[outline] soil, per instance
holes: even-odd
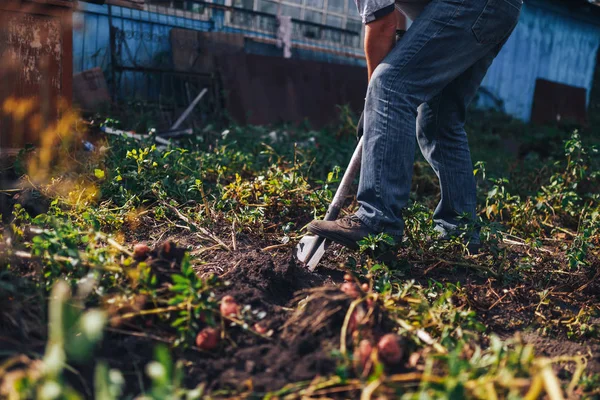
[[[340,349],[340,330],[349,307],[353,299],[340,290],[338,284],[343,282],[344,272],[324,265],[315,273],[311,273],[296,262],[289,249],[270,254],[250,247],[235,251],[217,251],[210,262],[196,269],[199,277],[215,273],[215,263],[222,267],[221,280],[227,284],[215,289],[217,300],[227,295],[232,296],[238,304],[250,306],[253,311],[267,313],[261,325],[273,335],[265,338],[224,321],[227,336],[213,351],[201,351],[194,348],[177,352],[174,357],[185,360],[187,382],[191,387],[206,381],[206,390],[227,397],[227,393],[237,393],[251,390],[255,393],[264,393],[280,389],[290,383],[309,380],[335,373],[338,364],[333,354]],[[113,333],[104,342],[103,348],[99,350],[100,357],[110,361],[111,365],[125,371],[130,385],[128,393],[139,393],[136,380],[142,378],[139,373],[152,353],[152,341]],[[360,330],[361,336],[375,342],[384,334],[390,332],[393,325],[380,310],[375,308],[369,320],[348,334],[348,342],[352,343],[351,334]],[[162,244],[151,252],[156,256],[150,264],[162,271],[170,267],[160,257]],[[402,370],[404,366],[391,367],[390,372]],[[180,254],[171,242],[171,253]],[[301,300],[305,305],[294,310]]]
[[[219,295],[231,295],[241,304],[248,304],[254,309],[267,311],[266,328],[274,330],[273,340],[265,340],[256,336],[241,334],[232,337],[236,345],[229,343],[216,353],[194,357],[190,373],[193,382],[203,381],[208,383],[207,389],[212,391],[225,390],[251,390],[261,393],[278,389],[292,382],[312,380],[315,376],[333,374],[338,366],[333,354],[340,347],[340,330],[351,299],[338,289],[343,280],[344,272],[336,267],[343,258],[339,255],[341,248],[335,246],[328,250],[328,254],[314,274],[310,273],[295,262],[290,249],[283,249],[268,253],[257,250],[250,239],[244,249],[233,252],[217,252],[210,264],[217,263],[222,269],[221,278],[230,284],[221,289]],[[471,293],[469,306],[476,309],[481,322],[487,326],[489,333],[495,333],[506,340],[521,330],[536,325],[535,312],[530,306],[534,295],[524,287],[509,288],[509,307],[496,297],[490,298],[490,293],[504,292],[504,285],[467,270],[432,269],[416,265],[404,273],[425,284],[431,279],[439,281],[459,282]],[[547,356],[589,354],[587,373],[600,373],[600,343],[596,340],[567,338],[563,334],[549,338],[532,331],[520,334],[523,342],[533,344],[537,354]],[[381,312],[373,321],[367,334],[375,340],[392,329],[392,325]],[[304,304],[301,314],[289,311],[308,298],[313,300]],[[214,272],[214,267],[208,266],[198,270],[200,275]],[[323,315],[329,315],[322,325],[314,323]],[[576,308],[584,303],[575,302],[561,305]],[[563,372],[572,368],[565,366]],[[400,369],[408,368],[405,364]]]
[[[184,360],[187,384],[192,387],[202,382],[206,383],[205,389],[222,397],[241,392],[264,393],[280,389],[290,383],[310,380],[335,373],[339,362],[335,355],[340,348],[340,330],[352,299],[339,289],[345,273],[338,267],[348,254],[335,245],[331,248],[315,273],[311,273],[295,262],[291,246],[282,246],[272,251],[258,250],[267,243],[247,237],[238,242],[238,248],[232,251],[216,250],[202,256],[206,263],[196,267],[200,277],[216,273],[226,284],[215,289],[217,300],[229,294],[241,305],[249,305],[253,311],[266,313],[262,326],[272,333],[270,337],[261,337],[237,326],[224,325],[227,334],[216,349],[208,352],[193,348],[185,350],[174,349],[174,358]],[[431,281],[459,283],[469,294],[468,306],[476,310],[478,317],[489,331],[505,339],[520,331],[524,342],[534,344],[537,354],[548,356],[585,354],[591,355],[586,373],[600,373],[600,343],[594,339],[570,339],[563,335],[545,336],[532,329],[543,325],[536,320],[535,303],[540,298],[525,284],[500,283],[468,269],[452,269],[411,262],[412,266],[396,272],[426,285]],[[140,320],[120,329],[109,329],[96,357],[123,371],[127,382],[126,391],[131,394],[139,394],[141,385],[148,387],[144,367],[152,358],[157,339],[163,338],[168,344],[174,333],[162,330],[150,320],[143,326],[136,326]],[[167,274],[176,271],[184,253],[180,244],[195,245],[188,235],[183,233],[154,247],[151,253],[155,270]],[[360,336],[374,342],[394,326],[376,306],[369,321],[360,327]],[[71,377],[76,387],[86,392],[93,381],[92,366],[76,366],[79,374]],[[576,309],[587,302],[599,300],[584,291],[579,296],[569,295],[572,301],[556,304]],[[406,351],[404,362],[388,372],[406,371],[410,351]],[[43,352],[43,340],[21,351]],[[565,367],[559,376],[568,379],[569,367]],[[137,240],[146,235],[147,241],[151,233],[138,231]],[[0,335],[10,338],[11,334],[0,328]],[[582,282],[571,282],[572,287],[580,287]],[[595,283],[585,288],[595,290]]]
[[[232,295],[238,303],[250,305],[254,310],[266,311],[267,315],[263,324],[266,329],[274,331],[273,340],[267,340],[247,334],[234,336],[235,346],[227,345],[219,352],[197,359],[190,371],[196,381],[209,382],[209,390],[247,390],[250,380],[254,391],[265,392],[279,389],[291,382],[313,379],[317,375],[331,374],[336,369],[336,362],[330,357],[330,352],[339,347],[339,329],[351,300],[332,285],[335,281],[341,280],[342,272],[325,269],[322,274],[312,274],[298,265],[290,255],[273,256],[256,250],[247,250],[232,254],[225,252],[219,262],[232,267],[221,276],[230,284],[221,290],[220,295]],[[309,295],[307,290],[318,287],[331,290],[339,297],[340,311],[332,315],[324,326],[314,330],[292,332],[283,328],[291,316],[286,306],[292,307],[294,297],[300,292]],[[323,312],[323,309],[312,309],[305,315],[306,321],[318,316],[312,313]]]

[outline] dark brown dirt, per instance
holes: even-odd
[[[200,277],[216,273],[225,284],[215,289],[217,300],[229,294],[242,306],[249,305],[253,311],[266,313],[262,326],[274,333],[267,339],[224,321],[225,338],[215,350],[207,352],[173,349],[175,359],[185,360],[187,382],[191,387],[205,381],[207,392],[223,394],[248,391],[263,393],[280,389],[287,384],[335,373],[338,363],[334,353],[340,349],[340,331],[351,300],[335,286],[343,281],[344,272],[332,267],[348,257],[333,246],[316,273],[310,273],[295,261],[289,247],[270,252],[255,250],[269,243],[239,242],[237,251],[216,250],[201,256],[205,263],[196,268]],[[399,266],[395,273],[418,281],[425,285],[432,280],[440,282],[460,283],[467,293],[467,305],[477,311],[478,318],[492,332],[504,338],[512,337],[516,332],[528,329],[528,333],[522,333],[523,340],[534,345],[537,354],[547,356],[584,354],[589,356],[587,373],[600,373],[600,343],[582,338],[568,341],[564,332],[549,338],[534,331],[549,321],[537,321],[540,313],[548,318],[552,317],[552,309],[542,307],[535,310],[539,296],[530,283],[502,283],[471,270],[451,268],[441,265],[433,269],[428,265],[410,264]],[[123,371],[127,382],[127,393],[139,394],[139,382],[146,382],[144,367],[151,360],[157,337],[168,342],[174,335],[160,320],[142,319],[133,321],[121,330],[109,329],[95,360],[106,360],[110,365]],[[156,246],[151,253],[150,265],[168,282],[170,273],[177,272],[184,251],[174,243],[168,241]],[[579,293],[567,292],[569,288],[581,287],[582,281],[563,282],[561,287],[550,287],[570,295],[551,295],[552,303],[575,313],[588,301],[597,301],[587,290],[596,287],[594,281]],[[376,340],[382,335],[391,331],[393,325],[382,312],[374,312],[361,337]],[[80,382],[93,380],[93,369],[85,366],[76,366],[81,375],[72,378]],[[39,352],[44,341],[39,340]]]
[[[588,362],[586,370],[587,374],[596,374],[600,373],[600,344],[585,340],[580,343],[557,338],[545,337],[533,332],[526,332],[521,335],[523,342],[534,346],[537,355],[553,358],[566,355],[571,356],[575,356],[579,355],[588,357]],[[566,365],[567,368],[575,366],[573,365]]]
[[[220,254],[219,261],[225,266],[232,266],[221,276],[229,285],[221,289],[219,295],[230,294],[241,304],[249,304],[253,310],[268,312],[263,325],[274,333],[270,341],[234,328],[226,330],[235,344],[229,343],[220,351],[195,359],[189,374],[195,382],[206,381],[210,390],[247,390],[249,380],[255,392],[263,392],[279,389],[288,383],[310,379],[318,375],[326,375],[334,372],[336,363],[329,353],[339,346],[339,329],[351,300],[337,289],[331,289],[341,296],[345,306],[328,321],[326,325],[317,331],[289,333],[283,336],[283,327],[292,314],[284,307],[293,305],[293,298],[299,291],[332,283],[331,274],[337,278],[341,273],[329,270],[330,274],[312,274],[296,264],[291,256],[280,255],[274,259],[267,253],[254,250]]]
[[[336,370],[337,362],[333,352],[339,349],[341,325],[351,300],[334,285],[343,282],[343,272],[330,267],[340,261],[333,248],[316,273],[310,273],[296,263],[287,249],[271,253],[255,250],[256,246],[247,245],[241,250],[231,252],[217,251],[207,260],[207,264],[197,269],[200,275],[218,272],[220,276],[228,285],[219,289],[217,294],[219,298],[226,294],[234,297],[238,303],[250,305],[252,309],[267,312],[263,325],[274,332],[270,341],[236,328],[227,328],[228,342],[213,352],[191,357],[187,354],[182,356],[192,361],[188,376],[191,383],[206,382],[208,391],[240,392],[251,389],[255,393],[263,393],[281,388],[288,383],[312,379],[316,376],[332,374]],[[477,310],[480,321],[486,325],[489,331],[508,339],[521,330],[545,326],[536,319],[535,302],[539,297],[530,285],[504,283],[489,279],[471,270],[441,267],[434,270],[414,264],[396,272],[409,276],[426,285],[429,280],[460,283],[469,294],[466,305]],[[533,344],[538,355],[549,356],[587,354],[589,358],[587,373],[600,372],[600,344],[595,340],[588,343],[585,338],[569,340],[563,334],[547,337],[533,332],[522,335],[524,342]],[[393,328],[383,315],[378,315],[366,335],[374,340]],[[553,298],[553,302],[565,308],[571,307],[575,313],[585,303],[584,299],[571,297],[574,302],[561,303],[559,298]],[[329,315],[322,324],[315,322],[324,314]],[[560,372],[570,371],[571,366],[566,365]],[[298,302],[304,299],[303,308],[297,308]],[[305,302],[308,296],[313,296],[313,301]],[[291,313],[294,308],[302,310]]]

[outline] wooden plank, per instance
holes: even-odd
[[[106,104],[110,103],[111,100],[108,88],[102,69],[97,67],[84,71],[73,76],[74,94],[74,101],[83,109],[93,111]]]
[[[173,62],[176,71],[182,71],[204,73],[215,73],[215,56],[227,54],[235,54],[244,52],[245,39],[243,35],[223,32],[201,32],[193,30],[173,28],[170,33],[170,39]]]
[[[360,114],[364,106],[364,97],[367,87],[367,76],[365,68],[353,66],[294,59],[240,53],[217,56],[216,65],[221,76],[227,111],[240,124],[265,124],[287,122],[301,123],[307,119],[314,128],[320,128],[335,121],[339,114],[338,105],[348,104],[355,113]]]

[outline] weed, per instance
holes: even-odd
[[[198,278],[192,268],[188,256],[181,262],[181,274],[176,274],[172,275],[173,284],[169,289],[175,295],[167,302],[171,306],[175,306],[178,310],[177,317],[170,325],[178,330],[178,338],[174,345],[189,345],[200,330],[200,323],[206,323],[213,326],[215,325],[214,314],[218,307],[214,295],[211,291],[218,285],[215,276],[204,281]]]

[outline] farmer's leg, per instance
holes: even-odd
[[[356,215],[336,221],[313,221],[307,229],[313,233],[351,247],[357,247],[356,242],[370,233],[387,232],[395,236],[402,236],[404,225],[401,212],[407,204],[411,185],[415,146],[415,137],[417,110],[421,104],[432,101],[444,88],[487,55],[507,38],[516,24],[522,4],[521,0],[433,0],[416,19],[407,33],[375,70],[370,80],[364,112],[364,133],[362,163],[358,197],[360,207]]]
[[[399,236],[403,231],[402,209],[407,205],[411,185],[415,146],[415,135],[417,110],[420,105],[434,99],[444,88],[487,55],[509,35],[517,21],[522,0],[435,0],[429,4],[415,21],[404,37],[377,68],[370,81],[365,107],[365,127],[361,173],[358,196],[360,208],[356,215],[370,229],[378,232],[385,231]]]
[[[435,98],[419,107],[417,121],[417,140],[423,155],[432,167],[439,179],[441,191],[441,199],[434,213],[434,220],[437,230],[444,236],[456,233],[465,225],[476,221],[476,187],[471,157],[464,125],[467,109],[500,47],[499,45],[448,85]],[[479,242],[476,228],[469,239],[473,242]]]

